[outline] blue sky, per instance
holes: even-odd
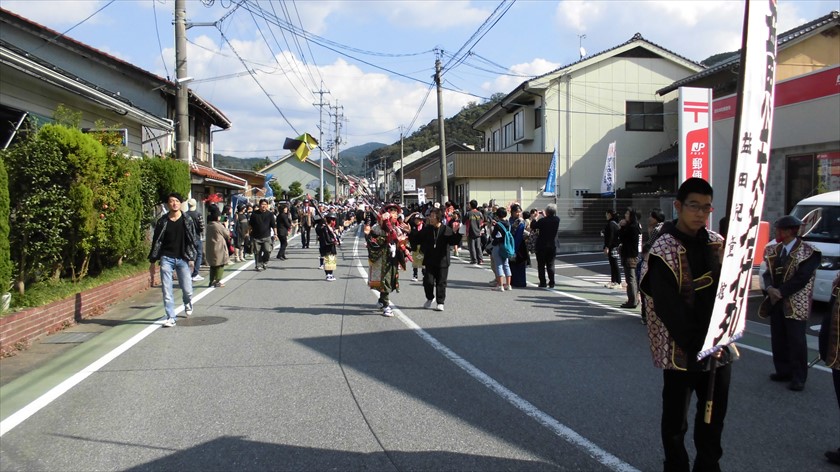
[[[234,122],[231,130],[215,134],[216,152],[242,157],[263,156],[280,157],[284,138],[303,131],[318,136],[318,91],[323,80],[324,100],[343,108],[342,149],[372,141],[390,143],[399,140],[400,126],[413,131],[436,116],[435,91],[422,106],[434,73],[435,49],[444,50],[444,92],[445,115],[450,117],[467,104],[499,92],[508,93],[529,76],[541,74],[579,59],[579,43],[591,55],[625,42],[637,32],[650,41],[695,61],[739,47],[744,5],[742,1],[550,1],[546,0],[490,1],[333,1],[290,1],[247,0],[248,7],[234,8],[240,0],[187,0],[187,17],[190,22],[214,22],[225,17],[219,27],[195,26],[188,31],[188,76],[196,78],[190,87],[225,113]],[[160,75],[174,78],[174,0],[0,0],[0,6],[57,31],[87,44]],[[780,1],[779,32],[784,31],[840,8],[837,1]],[[476,54],[456,66],[448,61],[497,9],[507,10],[470,50]],[[309,42],[267,22],[249,10],[262,10],[320,38]],[[324,108],[324,140],[332,139],[333,121]],[[249,68],[277,106],[278,111],[248,72]]]

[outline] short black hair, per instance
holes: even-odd
[[[469,205],[471,209],[476,209],[478,206],[478,202],[474,199],[469,202]]]
[[[506,218],[508,214],[506,209],[504,207],[500,207],[496,210],[495,215],[499,218]]]
[[[265,198],[263,198],[259,200],[259,203],[260,205],[264,203],[268,204],[269,203],[267,199]]]
[[[678,190],[676,199],[682,203],[684,203],[689,194],[694,193],[713,197],[713,190],[710,184],[705,179],[693,177],[695,178],[690,178],[681,184]]]
[[[659,208],[655,208],[650,211],[650,216],[659,222],[664,222],[665,218],[664,212],[660,209]]]
[[[175,197],[176,198],[182,203],[184,202],[184,198],[180,194],[176,192],[173,192],[168,194],[165,201],[168,202],[171,198]]]
[[[438,221],[442,221],[443,211],[442,209],[438,208],[431,208],[428,214],[429,216],[434,215],[435,217]]]

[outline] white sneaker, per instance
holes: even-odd
[[[323,270],[324,269],[324,265],[323,264],[318,267],[319,270]]]
[[[419,279],[415,276],[411,278],[413,279],[412,280],[413,282],[417,282],[418,280]]]
[[[166,319],[162,324],[163,327],[174,327],[176,324],[174,320],[172,319]]]
[[[188,317],[192,315],[193,311],[193,307],[192,303],[188,303],[184,305],[185,309],[184,310],[185,316]]]
[[[203,281],[204,279],[205,278],[200,275],[197,275],[191,278],[193,279],[191,280],[196,281]]]
[[[331,274],[330,274],[326,276],[326,280],[329,281],[334,281],[337,279]]]
[[[434,300],[428,300],[424,303],[423,307],[426,309],[431,309],[433,304]]]
[[[395,315],[394,314],[391,307],[390,306],[386,306],[383,310],[382,316],[387,317],[392,317]]]
[[[504,292],[505,290],[503,285],[499,285],[495,287],[491,290],[497,291]]]
[[[509,291],[512,290],[512,286],[510,285],[505,285],[505,290]]]
[[[444,311],[444,304],[437,304],[435,311],[441,312]]]

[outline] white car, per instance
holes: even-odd
[[[800,233],[804,241],[808,242],[822,252],[821,264],[816,272],[813,300],[817,301],[826,302],[830,300],[832,284],[840,268],[840,191],[832,191],[804,199],[795,206],[791,214],[802,220],[804,224]]]

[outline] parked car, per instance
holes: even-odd
[[[795,206],[791,214],[802,220],[804,224],[800,233],[803,239],[822,251],[822,259],[816,274],[813,298],[815,301],[828,302],[830,298],[832,283],[840,268],[840,191],[832,191],[804,199]]]

